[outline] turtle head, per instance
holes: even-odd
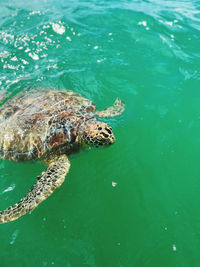
[[[84,126],[82,129],[82,138],[83,142],[91,146],[95,146],[97,147],[105,145],[109,145],[115,142],[115,138],[112,131],[112,128],[110,127],[105,123],[101,122],[91,121],[84,125]]]

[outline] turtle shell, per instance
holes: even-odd
[[[5,103],[0,109],[0,157],[3,158],[16,161],[29,160],[39,158],[56,147],[65,145],[66,153],[71,152],[69,151],[76,142],[78,133],[78,127],[88,120],[94,118],[96,108],[93,102],[77,93],[72,91],[38,88],[30,91],[23,91]]]

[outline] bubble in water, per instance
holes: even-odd
[[[117,183],[113,181],[112,184],[113,187],[116,187],[117,185]]]
[[[11,239],[10,244],[13,245],[14,244],[19,232],[18,228],[17,230],[14,231],[11,237]]]
[[[177,249],[175,244],[173,244],[173,251],[176,251]]]
[[[8,188],[3,191],[3,194],[10,191],[14,190],[15,186],[15,184],[12,184],[12,185],[8,187]]]

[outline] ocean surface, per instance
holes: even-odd
[[[74,0],[9,0],[0,2],[0,96],[2,101],[5,97],[10,98],[25,88],[34,87],[47,87],[75,90],[96,103],[98,109],[103,109],[111,105],[118,96],[126,103],[126,110],[122,116],[103,120],[112,126],[117,140],[114,145],[103,149],[90,149],[70,156],[71,168],[63,185],[34,211],[13,222],[0,225],[0,267],[20,266],[52,266],[79,267],[83,266],[106,267],[200,267],[200,2],[196,0],[181,1],[145,0],[128,1]],[[22,198],[35,181],[37,176],[46,168],[41,161],[34,162],[18,163],[0,160],[0,211]]]

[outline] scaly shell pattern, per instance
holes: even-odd
[[[93,102],[84,97],[79,94],[72,91],[47,89],[41,88],[37,88],[31,91],[24,91],[18,94],[14,97],[6,102],[0,109],[0,157],[3,158],[16,161],[22,161],[36,159],[42,157],[46,152],[50,151],[60,145],[65,144],[65,153],[70,153],[77,141],[78,129],[80,125],[82,125],[89,120],[95,120],[95,112],[96,108]]]

